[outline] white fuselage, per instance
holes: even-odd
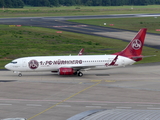
[[[124,66],[129,65],[131,65],[136,62],[135,61],[126,57],[120,56],[119,55],[114,65],[110,65],[111,61],[112,63],[116,56],[117,55],[85,55],[81,56],[45,56],[29,57],[19,58],[14,60],[10,63],[9,63],[4,67],[12,71],[23,72],[36,71],[34,72],[41,71],[55,71],[55,72],[59,70],[59,68],[65,67],[66,68],[72,68],[77,70],[81,70],[100,69],[106,69],[111,68]]]

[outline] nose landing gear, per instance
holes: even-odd
[[[22,75],[22,73],[19,73],[18,76],[21,77]]]
[[[22,75],[22,73],[21,72],[13,71],[13,73],[18,73],[18,76],[21,77]]]

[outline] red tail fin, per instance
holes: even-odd
[[[143,29],[140,29],[138,33],[134,38],[123,51],[116,53],[113,54],[115,55],[119,55],[123,56],[128,57],[136,61],[138,61],[142,60],[141,54],[144,42],[147,29],[145,28],[141,28]]]

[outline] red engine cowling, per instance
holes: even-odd
[[[74,72],[73,68],[59,68],[59,75],[73,75],[74,73]]]

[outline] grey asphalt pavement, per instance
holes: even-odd
[[[160,110],[160,84],[159,80],[160,76],[160,67],[158,62],[154,64],[135,65],[123,68],[113,69],[98,71],[92,71],[84,72],[84,77],[70,76],[60,76],[53,74],[49,72],[23,73],[23,77],[19,77],[11,71],[0,71],[0,119],[8,118],[13,117],[19,117],[31,119],[36,120],[64,120],[69,118],[79,113],[90,110],[101,109],[117,109],[150,110]]]

